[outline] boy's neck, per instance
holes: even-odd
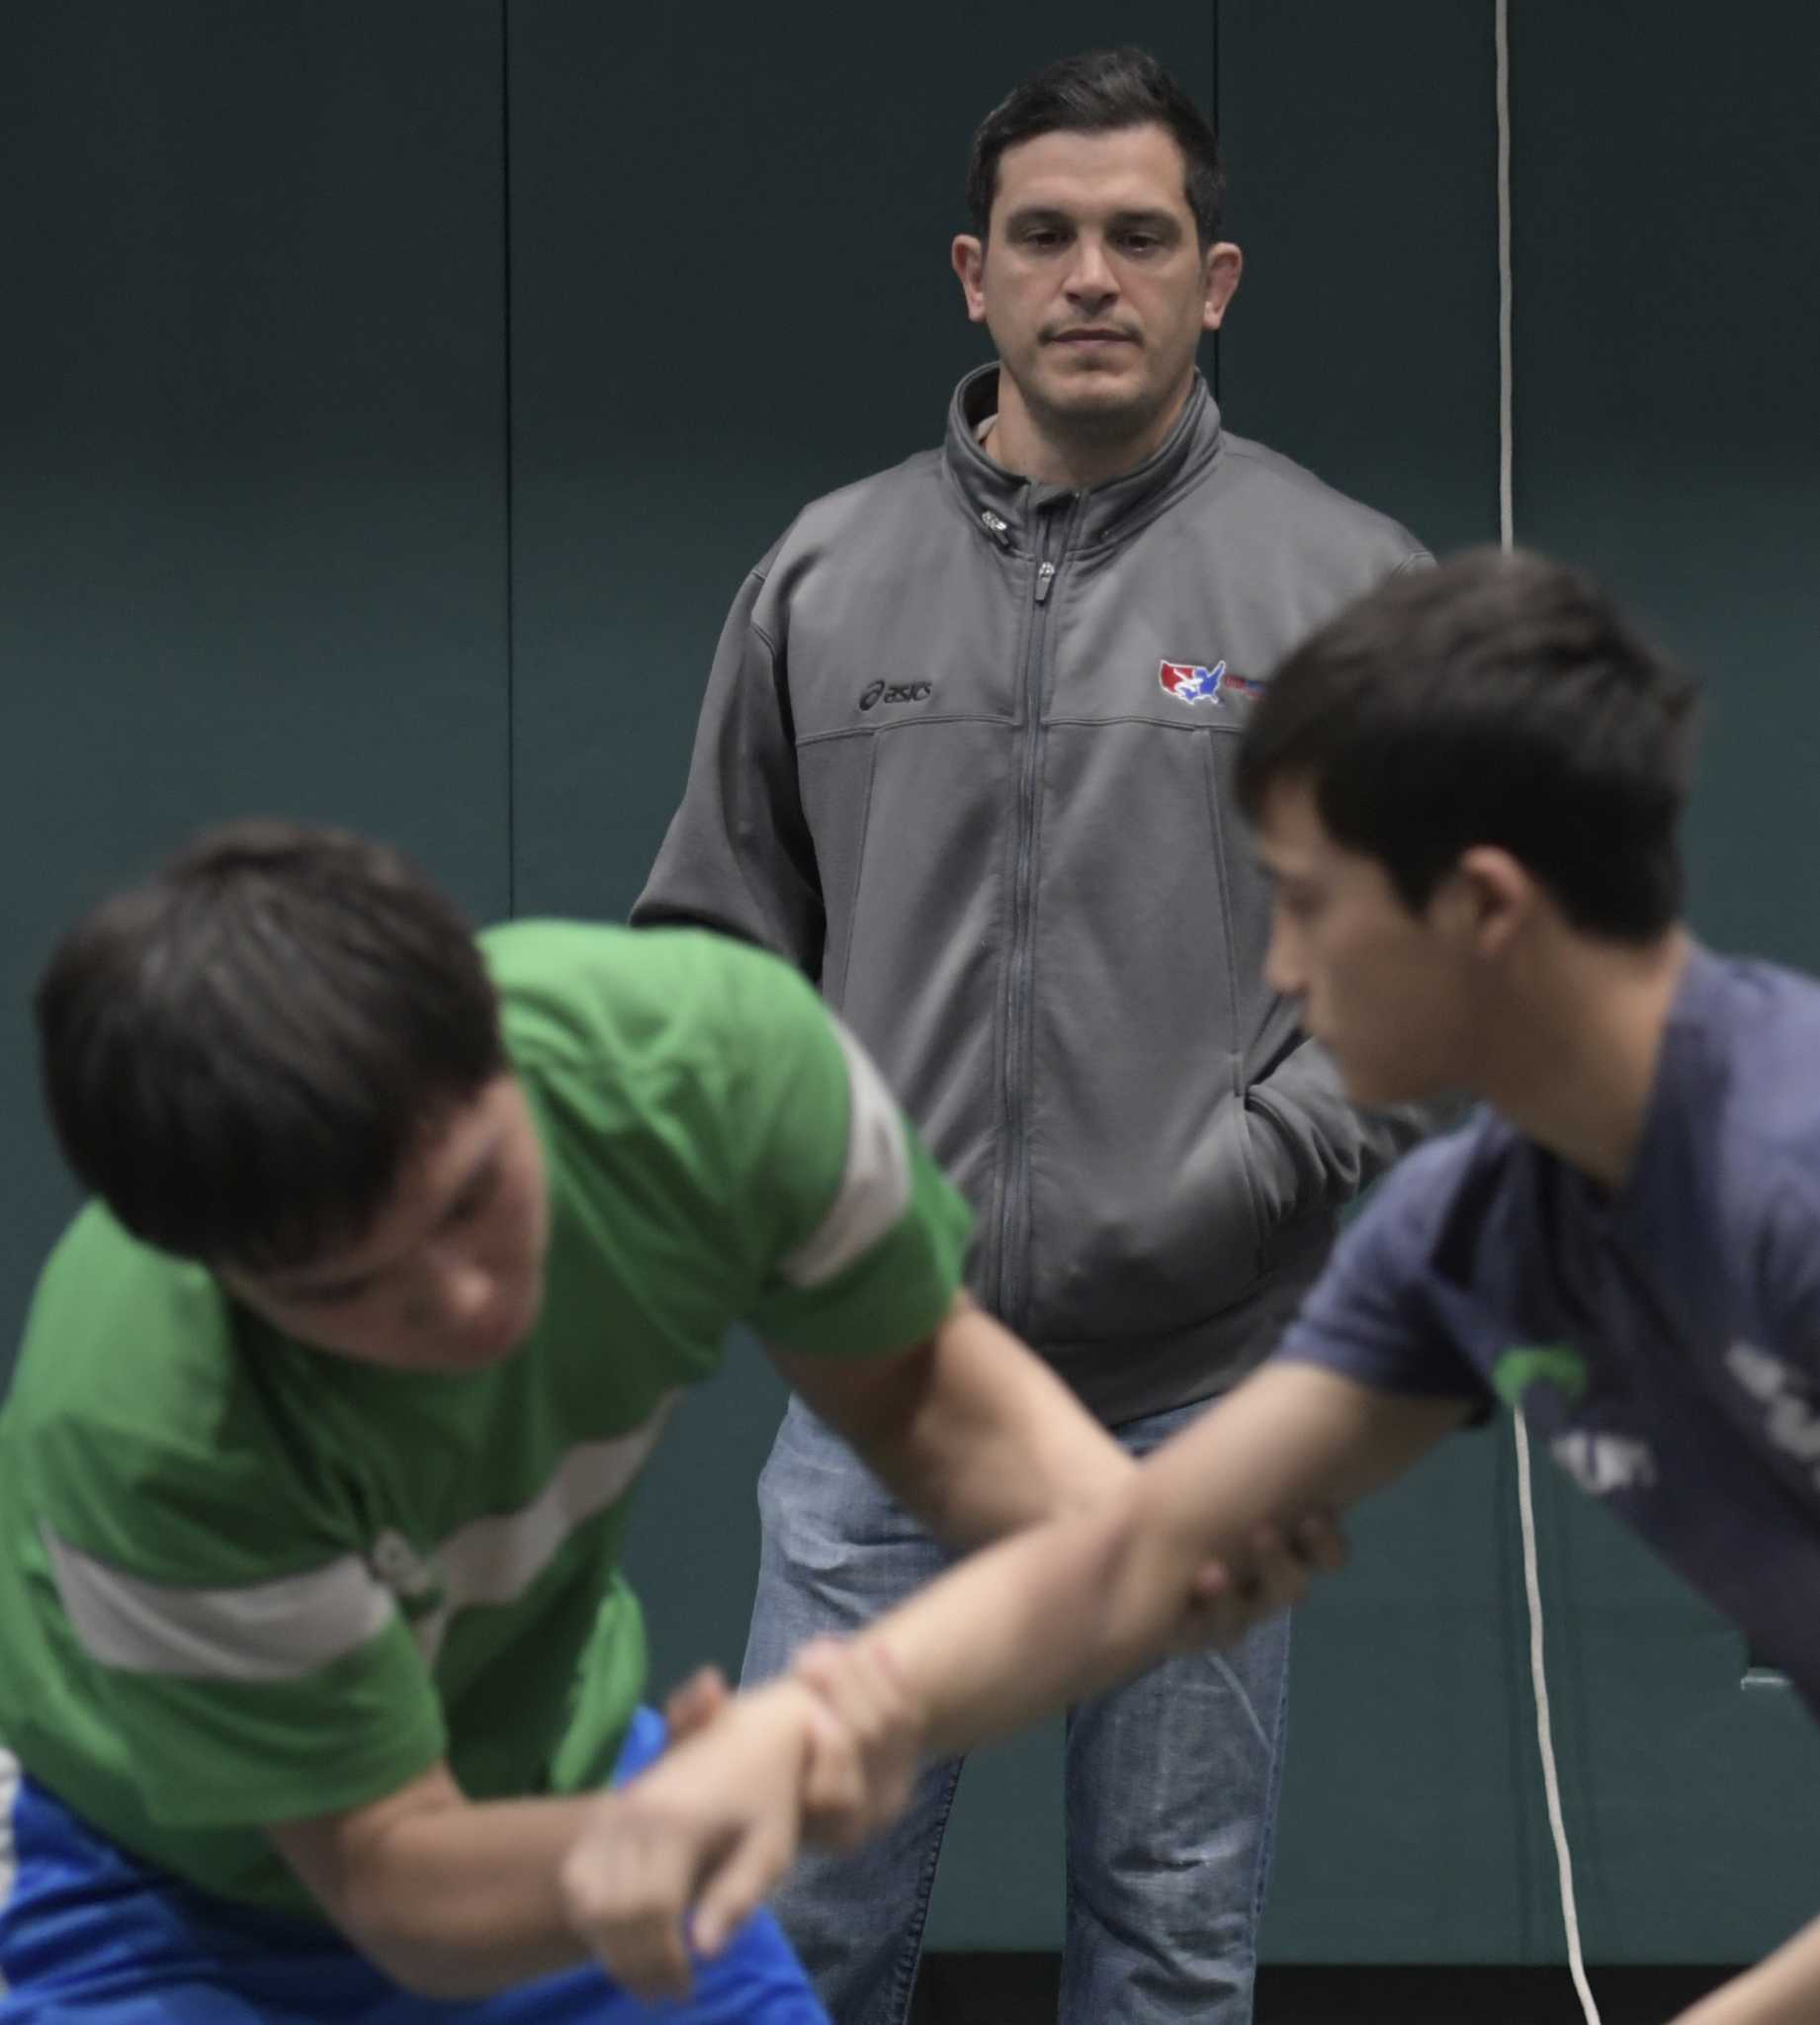
[[[1621,1189],[1633,1169],[1647,1122],[1663,1042],[1677,994],[1693,944],[1679,924],[1649,944],[1633,946],[1567,933],[1552,947],[1506,1039],[1496,1073],[1487,1079],[1484,1094],[1521,1132],[1609,1189]]]

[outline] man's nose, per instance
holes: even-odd
[[[1096,236],[1084,233],[1078,239],[1067,287],[1072,299],[1102,304],[1117,296],[1118,285],[1103,244]]]

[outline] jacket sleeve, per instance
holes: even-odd
[[[1323,1209],[1337,1209],[1348,1202],[1417,1140],[1458,1121],[1464,1106],[1450,1099],[1367,1111],[1348,1102],[1331,1055],[1316,1041],[1304,1039],[1246,1093],[1246,1118],[1254,1174],[1259,1184],[1266,1231]]]
[[[769,948],[819,981],[825,924],[818,865],[800,798],[789,694],[783,657],[754,618],[765,580],[757,570],[747,579],[728,616],[710,675],[684,793],[630,921],[636,925],[695,924],[723,931]]]

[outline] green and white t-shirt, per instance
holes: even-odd
[[[705,933],[528,922],[481,937],[500,995],[506,1045],[543,1138],[553,1207],[545,1304],[533,1337],[501,1365],[459,1377],[396,1373],[298,1346],[229,1301],[208,1272],[137,1244],[97,1204],[79,1214],[43,1273],[0,1434],[0,1735],[30,1773],[121,1845],[205,1888],[254,1904],[311,1910],[257,1824],[358,1805],[395,1790],[444,1755],[472,1798],[575,1790],[605,1778],[644,1679],[639,1607],[616,1573],[628,1493],[680,1388],[712,1373],[734,1321],[787,1352],[856,1356],[896,1351],[929,1333],[958,1288],[970,1221],[862,1054],[794,970],[754,949]]]

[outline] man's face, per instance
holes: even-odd
[[[1265,970],[1271,989],[1299,1002],[1302,1028],[1331,1050],[1351,1100],[1373,1107],[1471,1088],[1476,1017],[1470,949],[1444,919],[1448,908],[1440,888],[1420,915],[1408,909],[1379,860],[1343,848],[1328,836],[1308,786],[1287,781],[1269,792],[1255,837],[1272,884],[1272,929]]]
[[[1034,415],[1052,430],[1102,436],[1139,431],[1182,396],[1202,331],[1218,327],[1239,276],[1239,249],[1225,243],[1201,250],[1185,195],[1183,154],[1164,126],[1147,125],[1104,132],[1054,132],[1008,147],[1000,157],[987,241],[964,235],[955,241],[954,258],[972,320],[987,323],[1004,369]]]
[[[337,1355],[402,1371],[460,1373],[487,1366],[512,1353],[532,1329],[541,1306],[549,1212],[542,1149],[522,1091],[508,1073],[439,1119],[407,1161],[392,1191],[363,1238],[297,1269],[256,1275],[223,1268],[219,1277],[232,1293],[290,1337]]]

